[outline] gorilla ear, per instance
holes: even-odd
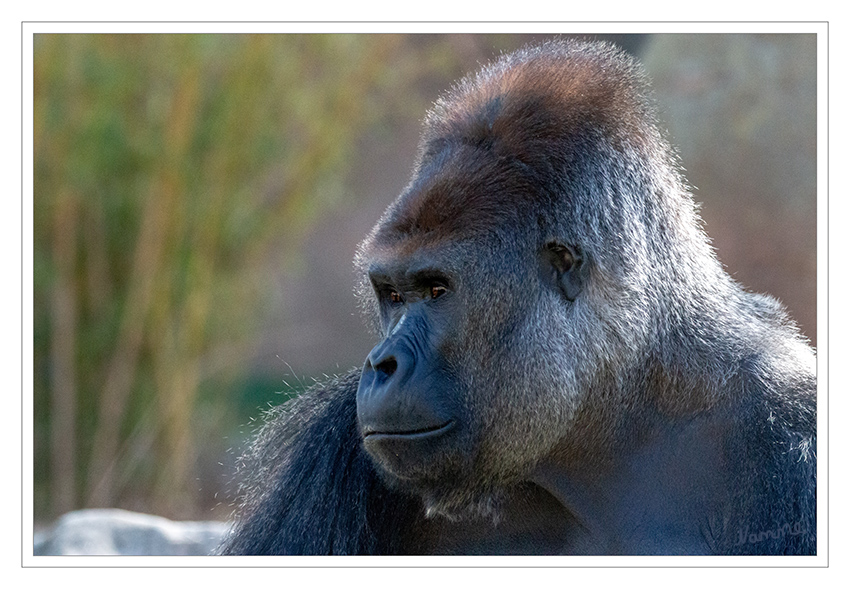
[[[549,277],[555,287],[559,289],[565,298],[570,301],[574,301],[582,289],[586,274],[584,261],[577,247],[562,244],[555,242],[549,242],[542,251],[541,261],[545,276]]]

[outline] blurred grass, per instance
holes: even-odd
[[[35,242],[35,512],[44,518],[81,506],[112,506],[143,495],[160,513],[177,516],[192,512],[194,471],[198,450],[196,412],[201,382],[232,383],[247,359],[267,284],[266,268],[273,250],[285,258],[323,210],[338,199],[355,137],[380,113],[383,70],[400,38],[396,36],[316,35],[40,35],[35,40],[34,80]],[[215,415],[227,411],[227,392],[221,390]]]

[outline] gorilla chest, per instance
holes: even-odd
[[[411,552],[442,555],[573,555],[708,554],[712,552],[706,540],[706,518],[694,513],[691,505],[664,503],[662,498],[636,495],[626,498],[618,505],[612,505],[610,511],[595,513],[581,520],[546,492],[528,494],[524,491],[523,498],[510,500],[497,521],[481,519],[471,521],[451,522],[443,518],[427,521],[427,532],[418,537],[421,544],[411,547]]]
[[[412,552],[443,555],[551,555],[562,554],[582,536],[581,527],[572,515],[550,495],[538,487],[530,485],[522,488],[507,499],[496,520],[479,519],[454,522],[439,516],[425,522],[426,533],[419,537],[420,545],[410,547]]]

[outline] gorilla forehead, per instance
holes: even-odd
[[[511,222],[519,222],[522,212],[538,195],[540,187],[522,163],[481,148],[465,145],[451,145],[427,165],[390,208],[387,217],[375,235],[375,245],[398,246],[403,242],[403,249],[413,251],[449,241],[464,241],[493,231]]]

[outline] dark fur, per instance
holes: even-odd
[[[377,306],[368,276],[377,264],[401,264],[424,256],[456,277],[455,314],[441,327],[439,353],[455,383],[439,393],[456,396],[465,413],[463,435],[438,461],[434,476],[402,481],[383,471],[363,449],[355,399],[360,371],[317,388],[271,415],[247,460],[244,504],[223,554],[563,553],[814,554],[816,550],[816,439],[814,355],[777,301],[745,291],[724,273],[705,236],[673,153],[658,131],[645,80],[634,62],[608,45],[554,42],[512,54],[463,82],[440,100],[428,116],[412,181],[364,242],[356,261],[363,274],[361,301],[374,331],[388,338],[395,320]],[[584,258],[581,274],[568,277],[578,295],[565,298],[548,276],[564,274],[540,262],[540,252],[554,244],[575,244]]]
[[[247,475],[243,483],[247,491],[245,506],[224,550],[227,554],[390,554],[397,550],[406,524],[412,523],[418,510],[413,501],[385,488],[361,447],[356,425],[355,395],[359,376],[356,372],[316,388],[301,398],[271,410],[250,454],[246,455],[241,470]]]

